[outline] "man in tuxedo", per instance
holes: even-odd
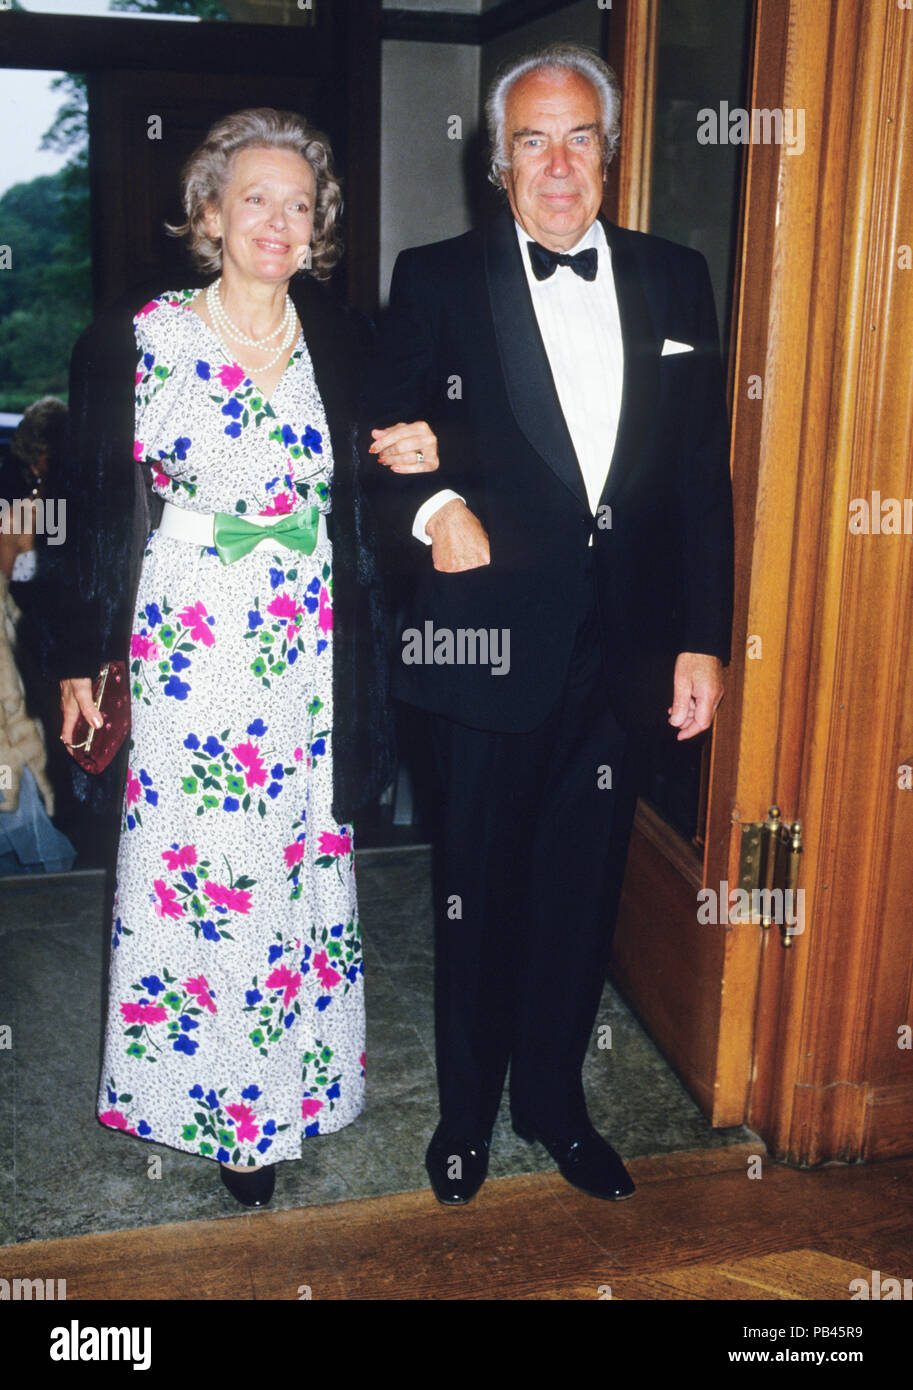
[[[401,253],[395,265],[387,321],[366,397],[392,539],[412,551],[416,569],[394,666],[394,694],[429,711],[443,820],[436,869],[436,1039],[441,1118],[425,1157],[433,1189],[442,1203],[468,1202],[487,1175],[490,1138],[509,1064],[512,1125],[521,1136],[544,1143],[566,1180],[597,1197],[619,1200],[635,1190],[621,1159],[589,1122],[580,1073],[602,991],[621,867],[611,848],[627,842],[634,802],[628,783],[630,741],[668,722],[683,740],[707,730],[722,696],[732,617],[732,517],[727,422],[716,318],[706,263],[693,250],[615,226],[600,216],[607,168],[618,139],[619,94],[615,76],[592,51],[561,44],[514,63],[495,79],[487,104],[493,176],[510,205],[484,229]]]

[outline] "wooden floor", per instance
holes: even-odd
[[[67,1300],[297,1300],[493,1299],[506,1300],[848,1300],[850,1279],[913,1275],[913,1158],[800,1172],[764,1160],[762,1178],[747,1177],[754,1147],[735,1147],[635,1160],[629,1166],[639,1190],[629,1202],[607,1203],[585,1197],[553,1173],[488,1181],[471,1206],[457,1210],[439,1207],[429,1192],[181,1224],[0,1248],[0,1278],[65,1278]]]

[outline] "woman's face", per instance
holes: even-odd
[[[222,277],[273,283],[287,282],[302,265],[312,237],[316,183],[312,168],[300,155],[288,150],[258,146],[240,151],[230,165],[229,180],[218,207],[208,208],[204,221],[208,235],[222,242]]]

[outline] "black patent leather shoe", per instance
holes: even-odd
[[[559,1138],[523,1128],[514,1123],[515,1133],[529,1142],[540,1141],[554,1159],[562,1176],[571,1184],[590,1195],[607,1200],[622,1200],[632,1196],[636,1189],[619,1155],[591,1126],[585,1126]]]
[[[444,1132],[443,1126],[439,1124],[429,1144],[425,1164],[437,1200],[444,1205],[464,1205],[475,1196],[487,1176],[489,1157],[489,1141],[480,1139],[455,1140]]]
[[[275,1186],[275,1164],[256,1167],[247,1172],[242,1172],[227,1168],[220,1163],[220,1171],[223,1183],[238,1202],[247,1207],[262,1207],[267,1205],[272,1198]]]

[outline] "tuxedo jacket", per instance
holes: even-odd
[[[138,354],[132,317],[148,299],[175,285],[159,286],[140,291],[99,317],[79,339],[71,360],[68,447],[53,493],[66,501],[66,541],[43,549],[47,562],[39,578],[43,622],[36,639],[46,680],[95,676],[106,659],[126,659],[142,558],[151,525],[157,524],[163,503],[150,489],[150,469],[134,461],[134,388]],[[313,278],[293,279],[289,288],[304,333],[327,418],[333,452],[332,511],[327,524],[333,548],[334,817],[343,823],[351,820],[356,808],[376,797],[393,776],[394,762],[382,586],[375,553],[374,528],[358,474],[357,404],[370,337],[369,324],[339,304]],[[71,773],[77,795],[102,812],[119,796],[125,761],[121,755],[101,776],[90,778],[73,763]]]
[[[623,342],[624,366],[620,421],[599,507],[593,515],[537,323],[512,214],[505,210],[483,230],[400,253],[393,273],[389,310],[365,394],[363,448],[370,443],[369,429],[424,418],[439,437],[439,470],[398,476],[374,462],[372,476],[392,553],[410,561],[404,612],[392,655],[394,695],[478,729],[527,731],[543,721],[559,698],[586,595],[589,537],[605,661],[607,698],[623,726],[640,729],[665,725],[672,700],[674,658],[681,651],[707,653],[729,662],[732,617],[733,549],[727,415],[716,317],[707,265],[699,252],[602,221],[611,253]],[[410,535],[416,508],[444,486],[459,492],[489,534],[491,564],[458,574],[434,571],[430,549]],[[438,664],[402,630],[425,633],[462,629],[508,632],[510,669],[495,675],[491,664]],[[691,351],[663,355],[664,340],[690,345]]]

